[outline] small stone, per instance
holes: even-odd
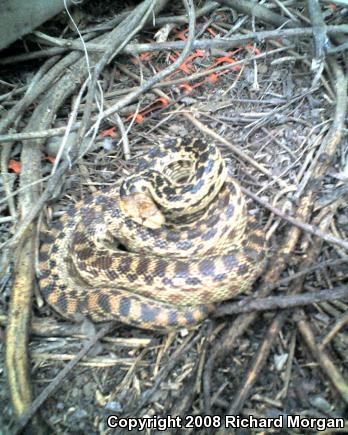
[[[58,402],[56,406],[57,410],[61,411],[65,409],[65,406],[63,402]]]
[[[327,414],[328,414],[332,411],[332,407],[328,402],[326,399],[321,396],[318,395],[311,398],[310,397],[310,401],[311,405],[315,407],[321,411]]]
[[[287,353],[283,353],[285,354],[277,355],[274,358],[275,364],[275,368],[276,366],[277,371],[281,371],[283,369],[286,362],[288,358],[288,354]]]
[[[105,410],[108,411],[117,413],[122,412],[122,407],[120,403],[121,402],[115,401],[110,401],[112,402],[108,402],[105,406]]]
[[[109,151],[111,151],[112,150],[114,146],[113,147],[113,142],[112,138],[108,137],[105,137],[107,138],[104,138],[103,142],[103,146],[104,150]]]
[[[77,409],[70,417],[70,419],[75,421],[77,422],[87,417],[88,415],[87,411],[83,409]]]

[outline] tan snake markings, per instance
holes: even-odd
[[[204,319],[214,308],[214,304],[231,298],[250,289],[253,283],[265,268],[267,250],[264,231],[248,213],[244,196],[237,181],[232,178],[229,168],[215,145],[196,138],[192,139],[171,139],[151,149],[147,156],[140,160],[136,173],[104,192],[97,194],[70,207],[62,218],[45,235],[40,251],[40,287],[46,302],[65,318],[75,319],[86,315],[96,322],[114,319],[146,329],[169,329],[191,326]]]

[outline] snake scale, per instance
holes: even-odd
[[[231,171],[216,145],[197,138],[167,140],[150,150],[146,157],[140,158],[136,172],[111,187],[69,207],[65,214],[46,232],[40,250],[40,287],[45,300],[63,317],[77,320],[86,315],[94,321],[118,320],[144,329],[167,330],[195,325],[211,313],[216,303],[232,298],[240,293],[249,291],[253,283],[265,268],[267,252],[264,230],[248,212],[245,199],[239,184],[231,175]]]

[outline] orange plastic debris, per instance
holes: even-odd
[[[188,28],[185,29],[181,31],[176,32],[175,36],[176,36],[177,39],[180,39],[185,41],[187,39],[186,36],[187,31],[188,33]]]
[[[216,58],[215,57],[214,67],[222,63],[228,63],[232,64],[235,63],[235,59],[232,57],[231,56],[233,55],[226,55],[228,56],[224,56]],[[242,68],[241,67],[238,63],[233,69],[233,70],[238,71]]]
[[[208,27],[207,30],[214,38],[215,36],[216,38],[217,34],[212,28]]]
[[[169,101],[164,97],[159,97],[143,109],[138,113],[136,115],[134,113],[127,117],[126,121],[127,121],[131,120],[135,115],[135,120],[139,124],[144,122],[145,116],[149,113],[153,112],[161,108],[167,107],[169,105]]]
[[[142,116],[139,112],[137,115],[136,113],[135,120],[138,124],[140,124],[144,122],[144,116]]]
[[[10,160],[8,164],[8,168],[13,171],[16,175],[19,175],[21,170],[21,166],[20,162],[19,162],[15,160]]]
[[[198,49],[194,51],[192,55],[188,56],[180,66],[178,69],[172,76],[176,74],[179,70],[181,70],[187,74],[191,74],[191,70],[193,69],[191,65],[191,61],[196,58],[199,57],[204,57],[206,53],[205,52],[205,51],[201,49]],[[178,58],[178,53],[170,54],[170,58],[173,62],[174,61]]]
[[[218,81],[219,77],[219,75],[215,73],[212,73],[212,74],[208,76],[208,80],[209,82],[214,83]]]
[[[168,106],[169,104],[169,102],[167,98],[163,97],[159,97],[156,101],[160,102],[163,106],[164,107]]]
[[[141,61],[146,61],[151,59],[152,55],[152,53],[148,52],[143,52],[145,53],[141,53],[139,57]]]
[[[246,48],[250,50],[256,54],[256,55],[260,55],[261,54],[261,50],[256,47],[252,46],[254,45],[249,44],[245,46],[247,47]]]
[[[186,83],[179,85],[179,88],[184,90],[185,94],[186,92],[187,94],[192,92],[194,88],[194,87],[188,84],[189,83]]]
[[[178,68],[178,69],[183,71],[184,73],[188,74],[192,73],[187,65],[187,61],[185,60]],[[173,62],[176,61],[177,57],[176,55],[172,54],[169,57]]]
[[[52,156],[46,156],[46,160],[47,160],[52,164],[54,164],[56,160],[56,158]]]
[[[116,127],[112,127],[106,130],[103,130],[100,134],[100,136],[103,138],[108,137],[117,138]]]

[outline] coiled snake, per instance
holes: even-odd
[[[239,185],[230,174],[230,170],[217,147],[202,139],[171,139],[152,149],[139,163],[136,173],[104,192],[71,206],[63,217],[45,235],[40,251],[40,287],[45,300],[63,317],[76,319],[86,315],[96,322],[114,319],[146,329],[170,329],[193,325],[205,318],[214,308],[214,304],[248,291],[265,267],[267,249],[264,232],[253,217],[248,214],[245,200]]]

